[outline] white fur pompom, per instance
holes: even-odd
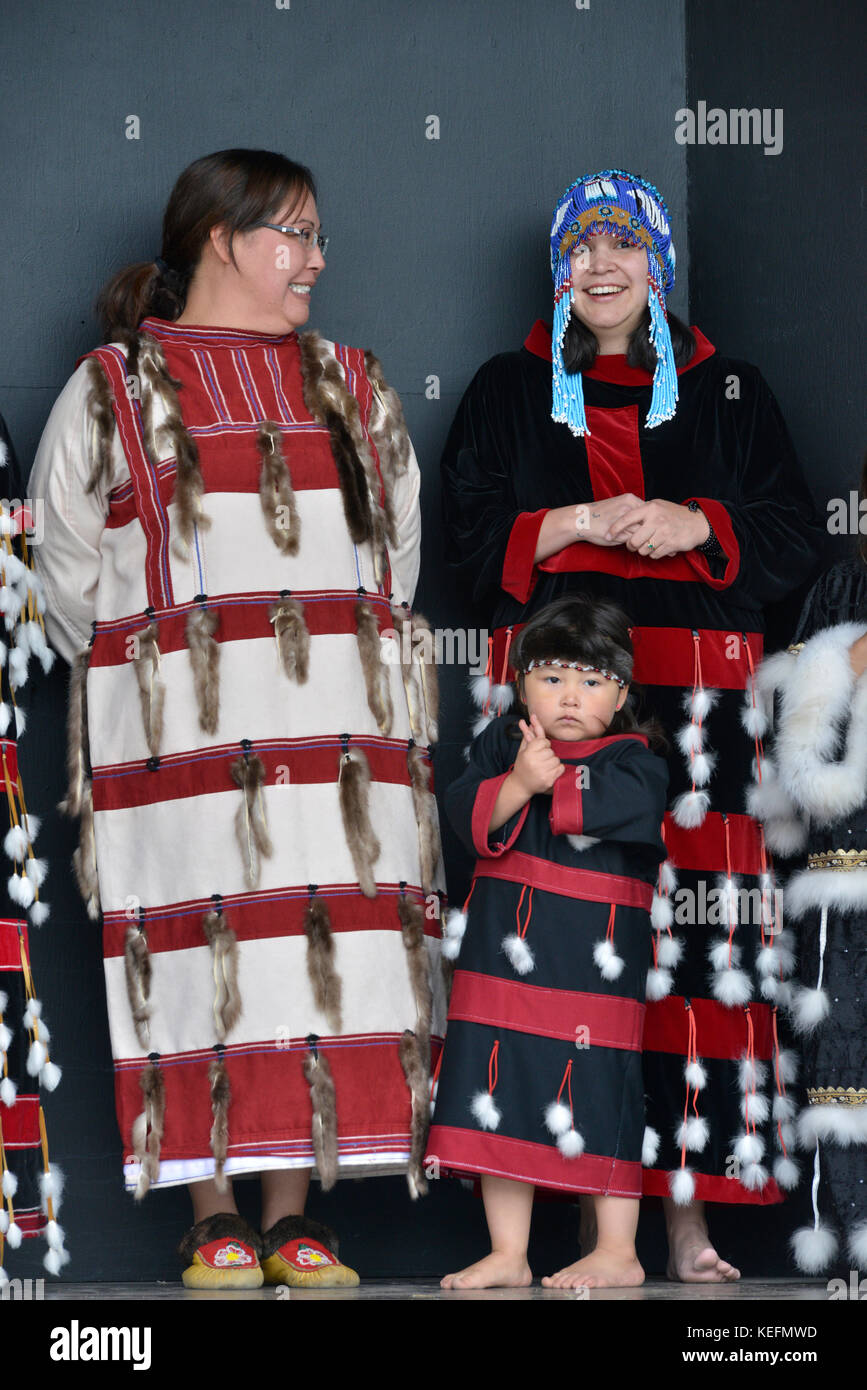
[[[761,978],[760,987],[760,991],[762,998],[772,1002],[778,1002],[780,990],[780,982],[774,975],[767,975]]]
[[[493,684],[490,693],[492,704],[499,714],[501,714],[509,710],[512,706],[514,698],[514,690],[511,684]]]
[[[16,705],[15,711],[16,736],[21,737],[24,733],[26,728],[27,720],[25,711]]]
[[[28,846],[28,840],[22,825],[11,826],[5,836],[3,845],[4,851],[9,858],[16,862],[24,859]]]
[[[566,839],[575,851],[582,852],[599,843],[598,837],[587,836],[583,835],[567,835]]]
[[[17,1087],[15,1082],[7,1076],[0,1083],[0,1099],[8,1108],[15,1104],[17,1093]]]
[[[489,675],[476,673],[470,675],[468,682],[472,699],[479,710],[483,711],[489,703],[491,692],[491,681]]]
[[[584,1139],[574,1128],[570,1128],[565,1134],[560,1135],[557,1139],[557,1146],[564,1157],[571,1158],[579,1157],[584,1152]]]
[[[867,1221],[862,1221],[850,1229],[847,1244],[849,1254],[856,1268],[862,1271],[867,1270]]]
[[[685,1079],[689,1085],[698,1090],[703,1089],[707,1083],[707,1075],[705,1069],[699,1061],[696,1060],[686,1065],[684,1071]]]
[[[763,737],[767,731],[768,723],[767,718],[761,708],[750,701],[743,706],[741,712],[741,720],[742,726],[747,734],[752,737]]]
[[[691,771],[692,779],[697,787],[703,787],[707,785],[715,769],[716,757],[713,753],[697,752],[692,762]]]
[[[533,952],[524,939],[515,932],[503,939],[502,948],[508,957],[517,974],[524,975],[532,971],[535,967],[535,960]]]
[[[751,999],[751,984],[748,976],[743,971],[735,969],[729,969],[716,972],[712,978],[711,986],[714,997],[720,1002],[730,1007],[746,1004]]]
[[[444,958],[448,960],[456,960],[459,956],[462,942],[460,938],[455,938],[443,937],[441,947],[441,953]]]
[[[816,1227],[803,1227],[796,1230],[792,1236],[790,1242],[796,1264],[803,1273],[818,1274],[830,1263],[837,1253],[838,1243],[836,1235],[826,1226],[820,1225]]]
[[[10,1220],[7,1210],[4,1206],[0,1206],[0,1234],[5,1235],[9,1228]]]
[[[646,999],[652,1002],[656,1002],[668,996],[671,992],[673,984],[673,978],[670,970],[663,968],[651,968],[647,971],[646,984]]]
[[[801,988],[794,994],[792,1010],[793,1025],[797,1033],[810,1033],[821,1024],[830,1012],[830,1001],[824,988]]]
[[[478,737],[487,727],[491,723],[494,716],[490,714],[483,714],[474,721],[472,728],[472,733],[474,738]]]
[[[456,959],[459,954],[463,937],[465,933],[467,924],[467,915],[459,909],[453,909],[448,915],[444,924],[442,946],[442,953],[446,958],[451,960]]]
[[[572,1127],[572,1115],[569,1107],[561,1102],[554,1101],[547,1106],[545,1112],[545,1123],[551,1134],[558,1137],[568,1132]]]
[[[681,727],[677,732],[676,737],[679,748],[687,759],[692,755],[700,753],[702,748],[702,729],[695,723],[690,723]]]
[[[6,1239],[11,1249],[15,1249],[19,1248],[22,1242],[22,1232],[20,1227],[13,1220],[10,1224],[6,1233]]]
[[[57,1249],[50,1248],[46,1253],[43,1260],[43,1265],[47,1272],[55,1276],[59,1275],[62,1266],[62,1262],[60,1253]]]
[[[0,703],[0,737],[5,736],[11,720],[12,714],[12,707],[4,701]],[[1,642],[0,645],[5,653],[5,648]]]
[[[670,928],[674,920],[674,912],[670,897],[662,896],[655,892],[652,899],[651,910],[651,926],[658,931],[664,931]]]
[[[2,1266],[0,1266],[0,1293],[9,1285],[9,1278]]]
[[[767,1078],[767,1068],[765,1063],[745,1055],[739,1060],[739,1086],[740,1090],[752,1089],[763,1086]]]
[[[44,859],[33,857],[29,857],[25,863],[25,871],[31,883],[37,888],[42,885],[47,875],[48,869],[47,863]]]
[[[657,945],[657,959],[661,967],[673,968],[680,962],[683,952],[683,942],[679,939],[666,934],[659,937]]]
[[[788,1156],[780,1156],[775,1159],[773,1167],[773,1176],[779,1186],[784,1189],[789,1190],[796,1188],[800,1179],[800,1166]]]
[[[781,1142],[785,1146],[787,1150],[795,1147],[796,1141],[796,1132],[794,1123],[786,1121],[779,1122],[779,1135]]]
[[[720,692],[715,689],[699,688],[691,692],[687,691],[683,698],[683,707],[690,716],[697,720],[704,720],[718,701]]]
[[[28,843],[33,843],[37,836],[41,825],[41,818],[33,814],[27,813],[21,815],[20,824],[26,836]]]
[[[741,949],[737,943],[731,942],[727,938],[710,943],[709,958],[714,971],[725,971],[732,967],[739,967],[741,956]]]
[[[679,1148],[685,1146],[689,1150],[699,1152],[705,1149],[710,1133],[708,1124],[704,1117],[692,1115],[676,1127],[676,1142]]]
[[[741,1112],[747,1124],[761,1124],[766,1121],[770,1112],[770,1107],[767,1097],[761,1093],[745,1095],[741,1103]]]
[[[4,1053],[8,1051],[12,1041],[12,1033],[6,1024],[0,1022],[0,1053]]]
[[[662,893],[671,894],[676,890],[678,881],[674,865],[670,859],[666,859],[659,865],[659,888]]]
[[[0,1016],[6,1011],[8,1004],[8,994],[0,988]]]
[[[774,945],[767,945],[759,949],[756,958],[756,964],[759,974],[763,976],[778,975],[780,970],[780,954]]]
[[[10,687],[15,692],[27,682],[27,655],[22,649],[15,647],[8,652],[8,671]]]
[[[597,942],[594,947],[593,954],[594,960],[605,980],[612,981],[618,978],[624,969],[624,960],[617,955],[613,943],[606,938]]]
[[[789,1049],[780,1049],[778,1056],[778,1069],[782,1083],[789,1084],[796,1080],[798,1073],[798,1058],[795,1052]]]
[[[738,886],[736,880],[729,876],[721,875],[717,882],[717,890],[719,894],[720,909],[726,923],[730,925],[740,921],[740,898]]]
[[[500,1123],[502,1115],[492,1096],[489,1092],[480,1091],[473,1098],[471,1105],[472,1113],[481,1127],[486,1130],[496,1130]]]
[[[13,1198],[17,1192],[18,1186],[18,1180],[15,1174],[8,1169],[3,1173],[2,1182],[2,1195],[6,1198]]]
[[[763,1158],[765,1148],[764,1141],[759,1135],[751,1133],[745,1133],[738,1138],[734,1145],[734,1154],[741,1164],[757,1163]]]
[[[643,1137],[641,1159],[642,1166],[653,1167],[656,1161],[659,1149],[660,1141],[659,1133],[650,1126],[646,1126]]]
[[[40,1175],[39,1182],[43,1210],[47,1211],[47,1201],[49,1196],[54,1204],[55,1214],[59,1209],[62,1199],[65,1182],[64,1173],[56,1164],[52,1164],[49,1170],[44,1172]]]
[[[762,1190],[767,1183],[769,1178],[768,1170],[758,1162],[750,1162],[745,1165],[740,1174],[740,1182],[747,1190]]]
[[[31,923],[35,926],[41,926],[48,918],[50,914],[50,909],[48,905],[40,900],[36,900],[31,906],[29,910],[29,916]]]
[[[695,1190],[695,1179],[692,1170],[687,1167],[682,1167],[669,1173],[669,1184],[671,1195],[675,1203],[682,1206],[688,1205],[693,1199]]]
[[[59,1083],[62,1077],[62,1072],[61,1068],[49,1060],[42,1069],[39,1077],[40,1083],[47,1091],[51,1092],[55,1090]]]
[[[703,790],[683,792],[675,801],[672,811],[673,818],[678,825],[685,829],[695,829],[704,822],[710,803],[710,798],[707,792]]]
[[[63,1245],[65,1237],[64,1231],[55,1220],[49,1220],[45,1229],[45,1238],[50,1248],[55,1249],[61,1249]]]
[[[796,1112],[796,1107],[794,1102],[787,1096],[780,1094],[776,1094],[773,1099],[772,1112],[774,1121],[782,1121],[791,1120],[794,1116]]]
[[[29,1075],[35,1077],[41,1072],[47,1060],[47,1052],[45,1046],[39,1040],[35,1040],[31,1045],[29,1051],[26,1064],[26,1068]]]
[[[41,1019],[42,1009],[41,1001],[37,997],[32,997],[28,1002],[27,1007],[22,1017],[22,1023],[25,1028],[32,1029],[34,1025],[34,1021]]]

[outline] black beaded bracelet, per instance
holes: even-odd
[[[724,555],[723,549],[709,521],[708,520],[709,532],[708,538],[696,548],[710,558],[713,558]],[[686,504],[689,510],[696,512],[701,511],[699,502],[692,500]]]

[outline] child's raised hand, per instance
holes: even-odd
[[[516,757],[513,774],[528,794],[550,791],[556,781],[565,770],[565,766],[552,750],[550,741],[545,734],[537,716],[531,714],[529,726],[523,719],[518,723],[524,737]]]

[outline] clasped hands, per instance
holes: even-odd
[[[604,547],[623,545],[635,553],[641,552],[654,560],[692,549],[706,541],[710,533],[709,523],[703,513],[663,499],[645,501],[633,494],[628,493],[579,505],[574,509],[576,538]]]

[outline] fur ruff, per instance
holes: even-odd
[[[853,1106],[831,1103],[821,1103],[806,1106],[801,1110],[797,1124],[798,1139],[801,1147],[805,1149],[813,1147],[817,1141],[834,1143],[846,1149],[851,1145],[867,1145],[867,1106]]]
[[[269,608],[269,620],[273,626],[281,662],[286,675],[300,685],[307,682],[309,671],[310,639],[302,601],[284,597]]]
[[[296,500],[282,446],[282,434],[279,425],[271,421],[264,421],[257,430],[257,443],[262,460],[259,488],[259,494],[266,526],[271,538],[282,554],[297,555],[300,542],[300,522]]]
[[[143,722],[148,749],[151,755],[158,755],[162,736],[165,693],[165,685],[159,676],[160,659],[158,626],[152,622],[146,629],[136,635],[138,654],[135,658],[134,663],[139,690]]]
[[[424,930],[424,911],[420,904],[403,895],[398,898],[397,906],[403,941],[406,952],[410,979],[416,1005],[416,1020],[415,1033],[420,1056],[425,1058],[429,1055],[432,1009],[432,993],[429,975],[429,963]]]
[[[218,1192],[224,1192],[229,1188],[225,1172],[228,1144],[228,1112],[231,1099],[231,1089],[225,1063],[221,1060],[214,1060],[209,1067],[209,1076],[213,1121],[210,1133],[210,1144],[215,1162],[214,1182]]]
[[[799,919],[811,909],[829,908],[844,913],[864,911],[867,906],[867,873],[862,869],[849,872],[842,872],[831,869],[805,870],[793,874],[785,889],[785,908],[788,915]]]
[[[392,729],[393,713],[390,686],[390,665],[384,661],[377,618],[368,604],[360,599],[355,606],[357,641],[366,690],[368,706],[375,719],[381,736],[387,737]]]
[[[67,794],[57,809],[73,818],[81,814],[85,784],[89,782],[90,772],[89,740],[88,736],[86,686],[90,657],[90,647],[78,653],[73,662],[70,672],[67,718]]]
[[[416,1037],[410,1029],[403,1032],[399,1047],[399,1056],[411,1095],[412,1110],[411,1133],[411,1151],[407,1174],[407,1180],[410,1194],[413,1199],[426,1194],[428,1189],[423,1163],[430,1120],[430,1087],[429,1066],[426,1066]]]
[[[133,1150],[141,1165],[140,1174],[134,1196],[136,1200],[141,1200],[159,1175],[161,1145],[164,1131],[165,1109],[165,1089],[161,1068],[150,1062],[143,1070],[140,1077],[140,1085],[145,1106],[133,1126]]]
[[[265,767],[258,755],[253,754],[247,757],[241,755],[230,766],[231,777],[244,794],[244,799],[236,814],[235,821],[236,835],[245,866],[246,882],[251,889],[257,887],[261,877],[261,859],[273,855],[273,849],[266,823],[262,790],[265,774]]]
[[[213,734],[217,731],[219,715],[219,672],[220,646],[214,636],[219,620],[218,612],[199,604],[190,612],[186,625],[186,639],[190,655],[194,687],[198,707],[200,728],[206,733]]]
[[[342,984],[334,965],[334,940],[326,901],[318,896],[312,896],[308,903],[305,916],[305,931],[307,942],[306,964],[316,1007],[325,1017],[332,1032],[338,1035],[342,1030]]]
[[[178,1247],[178,1253],[187,1264],[191,1264],[195,1253],[199,1248],[216,1240],[228,1237],[235,1237],[251,1247],[260,1260],[263,1256],[263,1239],[240,1215],[233,1213],[220,1213],[204,1219],[186,1232]],[[286,1218],[287,1221],[303,1221],[305,1218]],[[269,1235],[277,1230],[275,1225]]]
[[[335,1089],[330,1067],[326,1058],[320,1049],[306,1052],[303,1062],[304,1075],[309,1085],[312,1110],[312,1142],[322,1190],[329,1191],[337,1181],[338,1169],[337,1120]]]
[[[430,788],[432,773],[431,764],[417,744],[408,751],[408,761],[415,814],[418,830],[420,871],[422,887],[426,895],[432,893],[434,880],[441,855],[441,842],[435,797]]]
[[[112,405],[112,392],[105,372],[98,360],[90,356],[85,364],[89,380],[87,407],[91,422],[90,456],[91,468],[85,488],[86,493],[93,493],[98,487],[107,492],[110,488],[113,471],[113,441],[115,430],[115,420]]]
[[[353,747],[341,754],[338,782],[338,793],[345,835],[362,893],[369,898],[374,898],[377,894],[374,866],[381,852],[381,846],[374,832],[369,813],[370,766],[362,748]]]
[[[337,1235],[331,1228],[308,1217],[292,1215],[282,1218],[261,1236],[262,1247],[260,1257],[263,1261],[277,1252],[282,1246],[295,1239],[304,1238],[317,1241],[338,1259],[339,1255],[339,1243]]]
[[[238,984],[238,948],[235,933],[226,923],[223,913],[212,910],[205,914],[203,921],[203,930],[212,951],[215,988],[213,1011],[217,1041],[224,1042],[242,1014],[242,1005]]]
[[[127,990],[137,1038],[144,1052],[150,1049],[149,1020],[151,1016],[150,993],[152,978],[152,968],[146,931],[136,926],[132,926],[126,931],[124,957]]]

